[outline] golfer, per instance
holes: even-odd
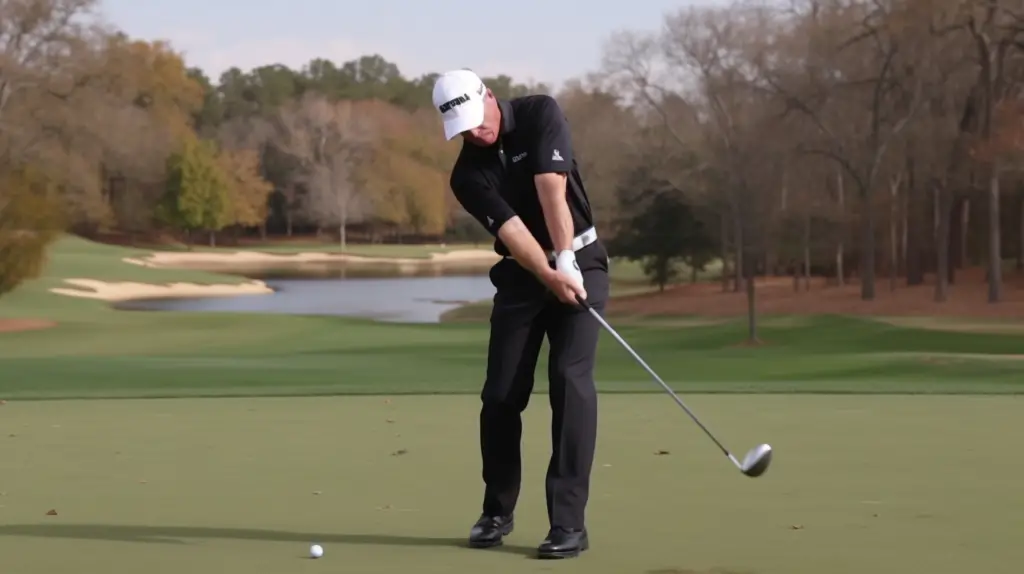
[[[462,135],[463,146],[451,173],[450,185],[460,205],[495,237],[494,251],[503,257],[490,269],[490,279],[495,288],[486,374],[481,396],[480,433],[484,489],[482,515],[471,530],[470,545],[479,548],[497,546],[511,532],[521,481],[521,414],[527,406],[534,383],[535,368],[544,336],[548,337],[550,352],[548,370],[552,451],[546,475],[547,507],[550,529],[537,554],[543,558],[573,557],[589,546],[585,517],[596,437],[597,397],[593,375],[600,325],[576,301],[577,294],[601,313],[608,297],[608,255],[594,228],[590,205],[575,161],[569,127],[557,101],[546,95],[534,95],[499,101],[475,73],[465,69],[442,73],[433,88],[433,103],[442,116],[446,140]]]

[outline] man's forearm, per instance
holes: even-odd
[[[543,281],[554,272],[550,264],[548,256],[536,239],[518,216],[504,223],[497,233],[498,237],[509,250],[516,261]]]
[[[543,211],[546,224],[555,253],[572,249],[572,242],[574,235],[574,228],[571,213],[566,198],[566,175],[559,173],[547,173],[537,175],[535,179],[539,200]]]

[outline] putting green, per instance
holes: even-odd
[[[1012,455],[1024,426],[1024,397],[695,396],[689,402],[740,454],[758,442],[771,442],[777,451],[772,468],[758,480],[741,476],[667,396],[604,395],[589,517],[593,549],[577,560],[551,564],[526,557],[546,531],[542,484],[548,449],[546,396],[539,395],[526,413],[525,481],[516,530],[503,550],[479,551],[460,547],[477,512],[480,492],[476,424],[478,400],[474,396],[432,397],[256,398],[12,402],[0,407],[0,552],[4,572],[23,574],[90,572],[136,574],[329,572],[388,573],[519,572],[836,574],[1017,572],[1024,554],[1021,544],[1024,462]],[[322,542],[327,554],[319,561],[303,559],[310,543]]]

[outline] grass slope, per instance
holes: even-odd
[[[487,344],[487,324],[478,322],[435,325],[400,325],[334,317],[114,311],[103,303],[58,296],[45,291],[67,277],[87,277],[107,280],[224,282],[242,279],[207,273],[142,268],[121,262],[121,257],[141,255],[134,250],[105,246],[69,238],[58,243],[45,276],[0,299],[0,317],[30,317],[58,321],[58,327],[40,331],[0,334],[0,398],[134,397],[386,393],[478,393]],[[766,320],[760,334],[767,344],[759,349],[739,346],[745,335],[743,321],[623,323],[619,332],[673,387],[686,392],[819,392],[1016,393],[1024,390],[1024,368],[1019,335],[970,333],[898,326],[874,320],[822,315],[790,322],[780,319]],[[607,333],[602,337],[597,377],[605,392],[659,392],[657,385]],[[546,389],[546,349],[538,367],[538,390]]]

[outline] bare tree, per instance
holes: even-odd
[[[749,64],[750,44],[765,30],[770,29],[772,13],[758,6],[733,5],[725,8],[693,8],[666,15],[664,31],[659,35],[619,34],[609,45],[603,62],[607,73],[661,118],[664,128],[682,149],[699,157],[696,167],[672,174],[676,178],[704,178],[703,189],[719,197],[692,198],[710,205],[724,205],[729,215],[723,219],[733,234],[735,286],[745,285],[748,304],[748,340],[757,341],[755,270],[765,244],[766,232],[776,214],[782,174],[778,164],[785,152],[764,145],[764,138],[777,130],[783,118],[754,88],[754,70]],[[679,188],[693,189],[692,185]]]
[[[276,119],[280,138],[274,143],[301,164],[303,175],[302,179],[308,190],[305,205],[308,217],[320,225],[337,227],[341,246],[347,246],[346,231],[347,225],[360,216],[366,199],[361,192],[362,186],[358,176],[358,167],[368,156],[372,142],[373,127],[369,120],[357,113],[351,101],[332,101],[321,95],[309,93],[282,108]]]
[[[1011,2],[1004,0],[971,0],[963,7],[964,17],[964,27],[969,33],[976,49],[976,59],[979,70],[977,82],[980,96],[980,116],[975,135],[984,147],[990,147],[993,142],[993,119],[1000,102],[1009,95],[1015,87],[1016,79],[1007,77],[1008,62],[1010,58],[1020,59],[1019,43],[1024,41],[1024,11],[1019,2]],[[987,157],[980,157],[987,172],[988,207],[988,300],[991,304],[1002,299],[1002,263],[1000,209],[1000,181],[1001,169],[999,154],[996,150],[988,150]]]
[[[860,278],[862,300],[872,300],[875,294],[875,193],[884,160],[892,144],[918,112],[922,100],[924,76],[918,70],[929,57],[928,14],[913,11],[912,1],[893,8],[888,2],[856,3],[810,0],[791,4],[792,28],[788,33],[775,35],[776,41],[760,49],[755,60],[760,77],[776,96],[792,110],[804,116],[816,128],[818,138],[801,144],[802,152],[832,159],[850,176],[861,204]],[[914,15],[925,17],[915,24]]]

